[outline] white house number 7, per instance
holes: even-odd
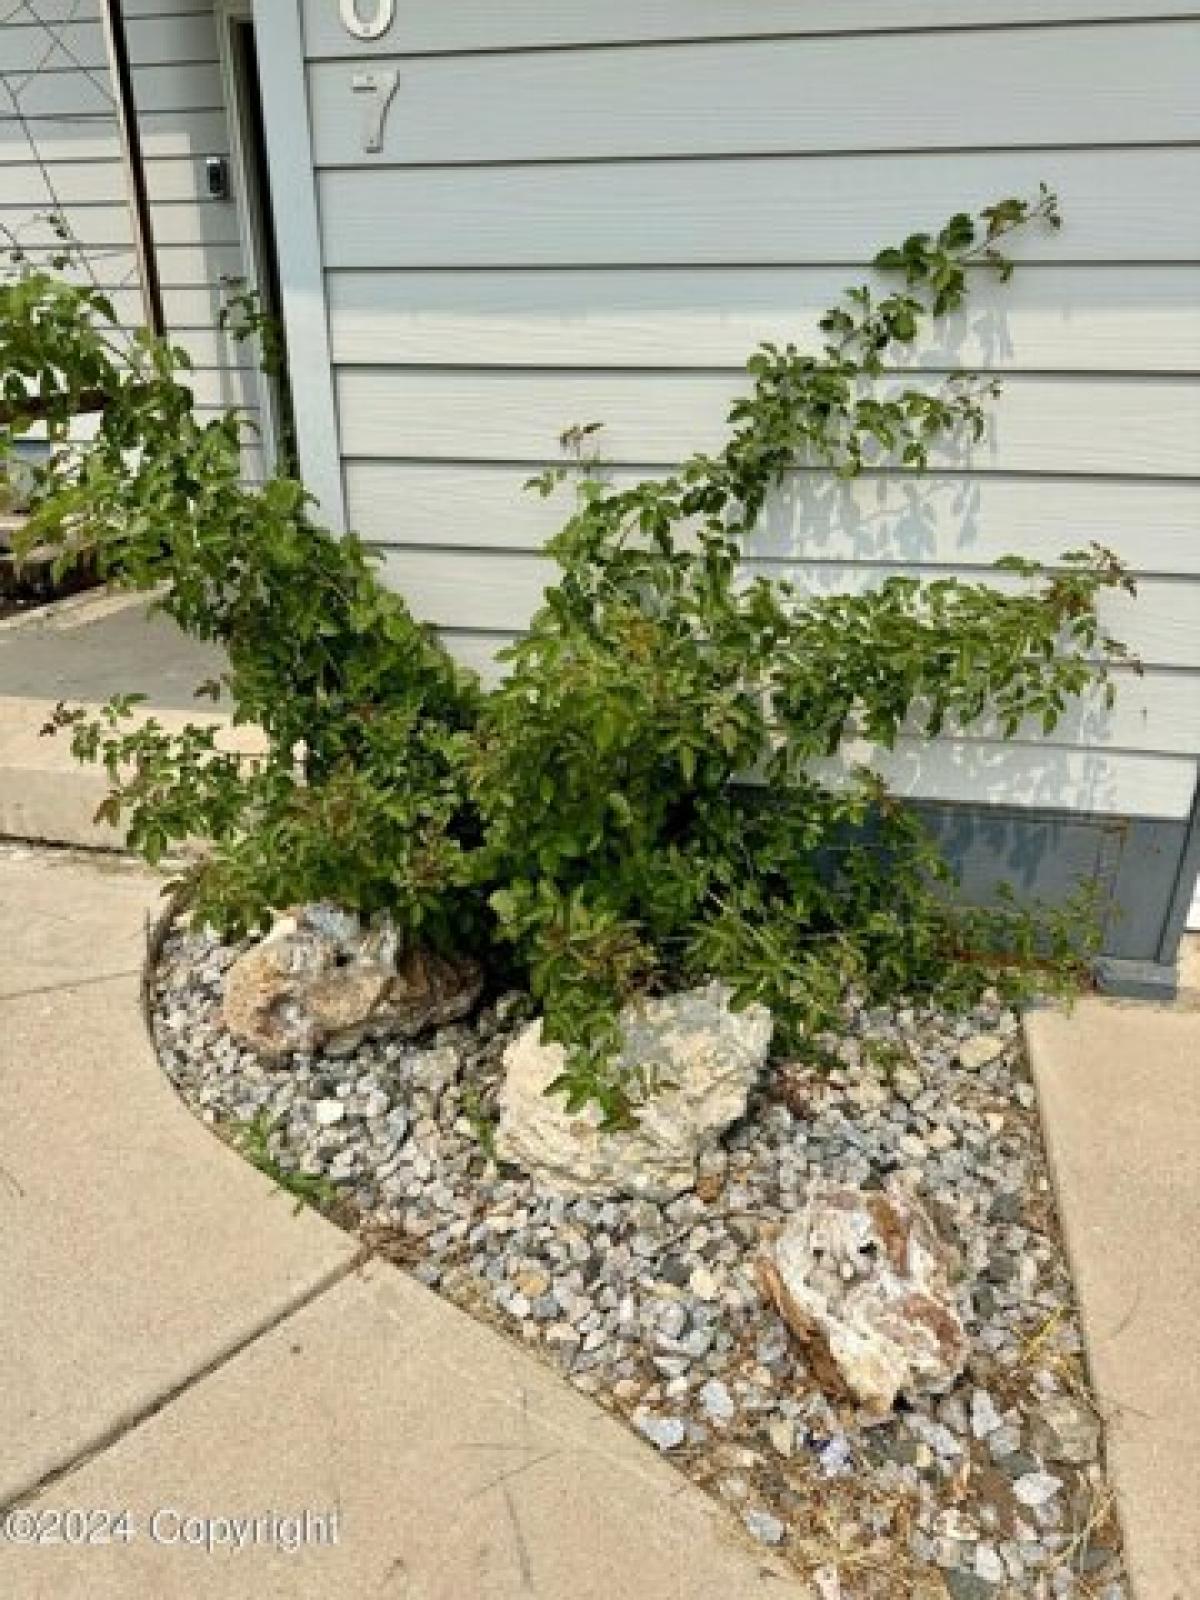
[[[355,73],[352,78],[352,89],[370,97],[365,108],[362,137],[364,153],[373,154],[382,151],[387,112],[398,88],[398,72],[386,71]],[[339,0],[339,14],[344,27],[355,37],[364,40],[379,39],[390,27],[394,19],[394,0],[374,0],[373,14],[365,18],[360,11],[361,0]]]
[[[353,74],[352,82],[353,90],[371,96],[366,106],[362,132],[363,148],[366,153],[379,153],[383,147],[384,126],[388,110],[399,84],[399,74],[393,70]]]

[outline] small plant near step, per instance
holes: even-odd
[[[1099,547],[1067,552],[1052,570],[1015,557],[1000,563],[1002,583],[895,576],[864,592],[815,595],[787,581],[747,574],[741,558],[771,493],[797,465],[848,481],[869,468],[923,470],[939,448],[982,438],[994,382],[961,375],[938,387],[891,378],[887,370],[938,318],[958,310],[978,273],[1010,274],[1001,245],[1017,229],[1060,225],[1052,194],[1007,200],[880,253],[876,265],[899,280],[893,293],[855,287],[825,317],[818,351],[767,344],[749,360],[750,392],[732,407],[727,445],[630,488],[615,488],[587,461],[535,479],[543,494],[574,478],[576,507],[547,549],[560,570],[526,636],[507,653],[508,679],[486,695],[377,579],[365,548],[316,527],[307,494],[287,478],[254,489],[240,483],[239,420],[197,421],[178,352],[140,340],[125,359],[111,352],[103,299],[26,271],[10,289],[5,423],[14,434],[36,411],[59,418],[85,386],[110,395],[94,443],[48,469],[36,499],[30,537],[91,549],[112,582],[165,590],[161,604],[189,632],[224,644],[231,664],[219,687],[239,720],[263,726],[269,753],[253,763],[221,754],[210,730],[126,729],[120,702],[95,722],[63,709],[80,757],[105,761],[113,783],[109,813],[152,860],[186,836],[207,837],[212,849],[190,876],[197,911],[228,932],[260,927],[272,907],[322,897],[368,912],[387,908],[407,938],[506,958],[535,994],[548,1036],[570,1046],[559,1088],[574,1106],[595,1100],[614,1124],[630,1118],[638,1092],[614,1068],[619,1008],[630,997],[714,974],[774,1011],[782,1048],[837,1024],[848,988],[870,1001],[903,993],[966,1001],[993,982],[1014,993],[1077,971],[1088,953],[1088,916],[1004,904],[987,912],[954,903],[951,874],[919,820],[853,752],[981,723],[1010,737],[1029,724],[1050,733],[1065,707],[1126,655],[1097,618],[1099,596],[1133,584],[1117,559]],[[599,445],[596,424],[581,425],[569,440],[581,459]],[[52,316],[53,356],[37,357],[43,308]]]

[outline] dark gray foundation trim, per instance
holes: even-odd
[[[1178,993],[1178,969],[1173,962],[1169,964],[1116,959],[1101,956],[1095,964],[1095,974],[1098,987],[1105,993],[1123,997],[1159,1001],[1170,1001]]]
[[[1103,914],[1102,951],[1095,975],[1106,992],[1162,1000],[1175,993],[1177,955],[1200,862],[1200,804],[1190,819],[1173,821],[1007,807],[914,802],[960,879],[963,898],[975,904],[991,904],[1003,883],[1024,899],[1060,906],[1086,884],[1099,890]]]

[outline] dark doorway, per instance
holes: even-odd
[[[247,285],[253,296],[253,320],[261,319],[258,343],[264,370],[261,379],[264,416],[264,447],[269,471],[292,473],[296,470],[295,435],[281,297],[277,246],[258,67],[258,55],[254,24],[248,17],[235,12],[227,16],[227,42],[231,97],[229,112],[232,126],[236,183],[241,214]]]

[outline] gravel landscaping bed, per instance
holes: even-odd
[[[565,1195],[494,1163],[489,1153],[502,1053],[529,1015],[516,995],[414,1044],[367,1041],[346,1054],[295,1055],[273,1062],[241,1048],[221,1024],[223,976],[239,950],[192,932],[171,933],[152,981],[153,1024],[163,1066],[189,1105],[264,1163],[297,1180],[427,1285],[536,1350],[729,1506],[748,1534],[791,1558],[825,1600],[949,1596],[959,1600],[1068,1596],[1126,1600],[1115,1518],[1102,1464],[1100,1424],[1087,1400],[1081,1339],[1015,1015],[996,1004],[957,1018],[926,1010],[853,1011],[846,1037],[805,1061],[776,1061],[720,1153],[703,1164],[698,1190],[668,1204]],[[753,1267],[761,1236],[796,1211],[814,1177],[870,1187],[895,1174],[911,1183],[960,1257],[962,1309],[972,1348],[966,1373],[949,1394],[906,1401],[888,1423],[867,1427],[817,1388],[785,1324],[768,1308]]]

